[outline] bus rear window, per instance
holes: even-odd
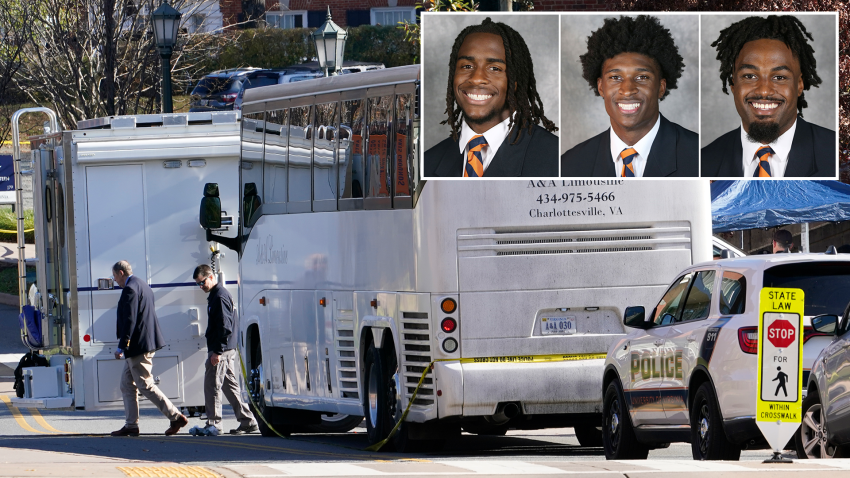
[[[803,289],[805,296],[805,302],[804,315],[809,316],[824,314],[833,314],[841,316],[850,298],[847,292],[850,288],[850,263],[842,262],[815,262],[813,263],[785,264],[773,267],[764,272],[764,287],[795,288]]]

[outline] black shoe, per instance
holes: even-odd
[[[140,432],[138,427],[128,427],[126,425],[119,430],[111,432],[111,436],[117,437],[130,436],[134,437],[139,436]]]
[[[258,426],[256,422],[252,422],[251,424],[247,425],[241,424],[237,429],[231,429],[229,433],[233,435],[238,435],[258,432],[259,430]]]

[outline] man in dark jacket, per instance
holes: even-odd
[[[112,272],[116,283],[123,289],[117,307],[117,331],[118,347],[114,354],[116,359],[126,358],[120,382],[125,410],[125,426],[119,430],[112,432],[112,436],[139,436],[139,407],[138,398],[139,391],[170,420],[170,427],[165,431],[165,435],[172,435],[188,424],[188,420],[155,385],[151,374],[153,357],[156,351],[164,346],[164,340],[161,334],[155,310],[154,296],[150,287],[141,279],[132,275],[132,268],[127,261],[122,260],[114,264]]]
[[[201,434],[215,436],[219,434],[222,417],[222,407],[221,394],[222,390],[233,410],[240,424],[238,428],[230,430],[231,434],[251,433],[258,431],[258,426],[248,406],[241,400],[238,380],[235,371],[235,365],[237,341],[237,326],[232,296],[217,279],[211,268],[204,264],[195,268],[193,278],[203,291],[208,293],[208,326],[205,334],[208,351],[208,359],[205,365],[204,389],[207,424]]]

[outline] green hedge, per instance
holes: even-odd
[[[2,231],[17,231],[17,217],[8,206],[0,208],[0,242],[6,242],[17,243],[17,234],[14,232],[10,233]],[[33,229],[34,220],[32,210],[25,210],[24,217],[25,230]],[[34,232],[26,232],[25,237],[26,243],[34,244]]]
[[[208,60],[209,68],[213,70],[248,66],[264,68],[279,68],[310,61],[315,57],[315,48],[310,35],[314,29],[293,29],[259,28],[241,30],[226,37],[217,54]],[[345,60],[376,62],[382,62],[387,68],[413,64],[416,56],[416,47],[405,40],[403,30],[394,26],[369,26],[365,25],[348,29],[349,34],[344,55]]]

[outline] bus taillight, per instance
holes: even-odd
[[[454,332],[457,327],[457,322],[453,318],[447,317],[441,323],[441,327],[444,332],[449,333]]]

